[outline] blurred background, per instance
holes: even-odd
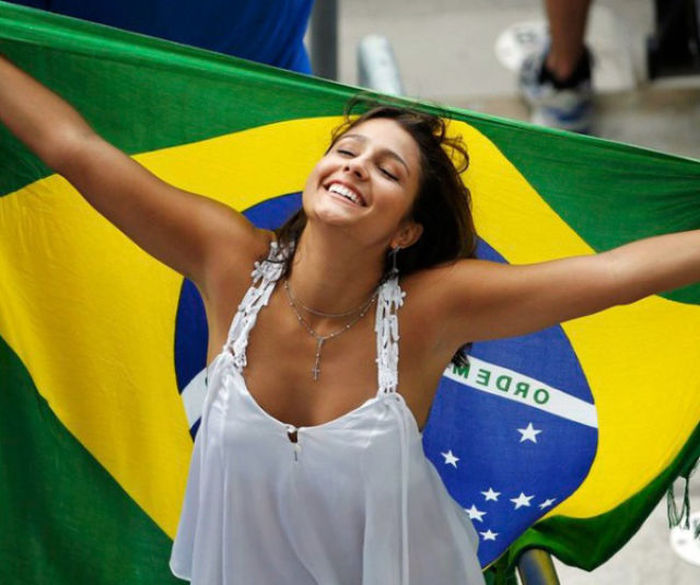
[[[338,40],[337,77],[343,83],[359,85],[358,51],[361,41],[369,35],[381,35],[387,39],[406,95],[472,110],[523,120],[529,120],[529,111],[517,90],[517,73],[503,62],[517,58],[512,36],[547,29],[544,3],[539,0],[342,0],[337,3]],[[695,70],[689,66],[680,74],[669,75],[673,67],[649,63],[648,45],[661,37],[658,33],[665,26],[669,36],[678,38],[678,30],[669,28],[669,13],[677,3],[686,27],[697,32],[697,2],[678,2],[659,0],[593,0],[589,13],[586,40],[593,56],[592,70],[595,112],[593,133],[602,137],[700,159],[700,74],[697,43],[690,42],[689,52],[694,50]],[[322,9],[324,1],[316,2],[315,11]],[[655,79],[650,80],[650,65],[654,71]]]

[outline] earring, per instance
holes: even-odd
[[[401,248],[400,246],[395,246],[397,247],[392,248],[389,253],[391,262],[390,277],[394,277],[398,276],[399,272],[397,264],[397,259],[398,253]]]

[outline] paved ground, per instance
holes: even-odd
[[[498,34],[516,22],[544,19],[540,0],[340,0],[340,81],[357,84],[355,51],[360,38],[373,33],[387,35],[393,47],[407,94],[456,106],[519,119],[527,119],[527,112],[516,96],[514,74],[502,66],[496,57],[494,48]],[[599,92],[597,133],[605,137],[700,159],[700,77],[647,83],[643,44],[653,25],[653,0],[600,0],[595,2],[589,23],[588,38],[596,60],[594,83]],[[699,585],[700,567],[684,562],[670,549],[665,507],[663,501],[635,537],[611,560],[591,573],[556,564],[562,585]],[[693,510],[700,510],[700,477],[696,477],[691,491]]]

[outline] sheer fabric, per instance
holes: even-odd
[[[193,455],[182,514],[170,561],[172,573],[197,585],[423,585],[444,584],[475,585],[484,583],[476,552],[478,537],[466,513],[449,495],[432,463],[425,457],[416,420],[397,389],[398,345],[398,310],[405,298],[395,277],[380,286],[376,313],[378,393],[358,408],[323,425],[296,428],[267,414],[249,393],[242,374],[246,364],[246,344],[259,310],[267,304],[282,269],[281,254],[274,243],[268,260],[256,264],[252,283],[234,318],[226,345],[209,367],[207,396]]]

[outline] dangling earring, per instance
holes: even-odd
[[[398,277],[399,271],[397,264],[397,259],[398,253],[401,248],[400,246],[395,246],[397,247],[392,248],[389,253],[391,262],[390,277]]]

